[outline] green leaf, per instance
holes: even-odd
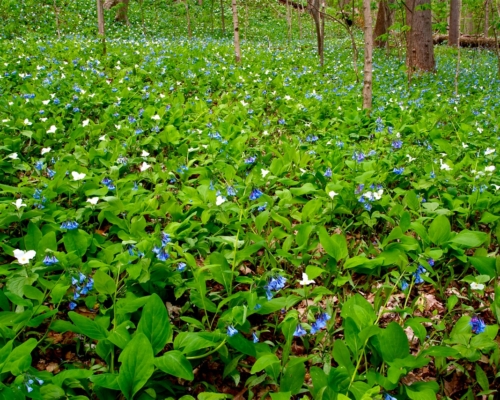
[[[93,373],[91,370],[79,369],[68,369],[70,370],[65,370],[56,375],[51,381],[56,385],[62,387],[66,379],[75,379],[80,380],[87,379],[93,375]]]
[[[351,360],[350,353],[347,347],[345,342],[343,340],[337,339],[334,343],[333,353],[332,353],[334,360],[338,363],[340,367],[344,368],[351,377],[354,371],[354,366]]]
[[[402,327],[395,322],[391,322],[388,326],[377,335],[379,339],[379,345],[382,357],[385,362],[391,362],[397,359],[404,358],[409,355],[409,346],[407,337]]]
[[[341,316],[345,319],[348,317],[352,318],[356,323],[359,329],[361,330],[373,324],[376,318],[373,308],[370,304],[364,297],[359,294],[355,294],[346,301],[342,307]]]
[[[50,383],[48,384],[44,384],[40,389],[40,395],[41,393],[43,399],[46,400],[55,400],[63,398],[65,394],[64,390],[60,387]]]
[[[37,249],[38,253],[43,254],[48,250],[57,251],[57,243],[56,236],[55,232],[52,231],[47,233],[43,236],[38,244]]]
[[[32,286],[25,285],[23,288],[24,294],[26,298],[36,300],[41,304],[42,303],[44,298],[44,294],[38,289]]]
[[[82,230],[78,229],[79,230],[70,230],[65,233],[63,240],[65,248],[68,253],[75,253],[79,257],[83,257],[85,254],[90,244],[91,238],[87,233]]]
[[[107,331],[100,325],[96,323],[96,322],[77,313],[72,311],[69,311],[68,315],[75,325],[81,332],[83,334],[94,340],[99,340],[106,339],[107,335]]]
[[[14,348],[9,354],[1,370],[1,373],[11,372],[15,376],[19,375],[28,369],[30,366],[32,358],[31,357],[31,353],[37,345],[37,339],[31,338],[26,341],[20,345]]]
[[[27,234],[24,238],[25,246],[26,246],[26,250],[38,250],[38,246],[40,242],[42,239],[42,233],[36,224],[34,224],[31,220],[28,224]]]
[[[275,354],[265,354],[257,359],[257,360],[252,367],[251,372],[251,374],[254,374],[263,370],[268,367],[273,365],[274,364],[278,364],[281,362]]]
[[[149,340],[152,346],[154,354],[156,354],[164,348],[169,338],[171,330],[171,325],[167,309],[160,297],[156,294],[152,294],[147,304],[143,309],[142,315],[137,328],[137,333],[143,333]]]
[[[306,275],[307,273],[309,280],[314,279],[321,275],[321,274],[326,271],[321,268],[314,265],[308,265],[306,268]]]
[[[144,334],[139,332],[134,337],[128,344],[120,355],[119,360],[121,363],[118,380],[119,387],[127,400],[132,399],[137,392],[143,387],[154,372],[154,358],[153,349],[150,342]]]
[[[476,363],[475,368],[476,375],[476,379],[483,391],[485,391],[489,390],[489,382],[486,374],[479,364]]]
[[[447,242],[451,234],[451,227],[450,223],[448,219],[445,215],[439,215],[434,219],[429,228],[429,236],[432,242],[438,246]]]
[[[321,244],[327,253],[337,261],[340,261],[348,256],[348,252],[347,243],[344,235],[339,234],[335,234],[330,237],[324,227],[320,228],[318,233]]]
[[[450,242],[469,248],[478,247],[482,245],[488,238],[488,236],[486,233],[474,231],[467,230],[463,230],[450,240]]]
[[[469,257],[468,259],[470,262],[481,275],[486,275],[493,279],[496,275],[496,258],[490,257]]]
[[[272,400],[290,400],[292,397],[292,393],[289,391],[285,392],[271,393],[269,394]],[[299,382],[302,384],[302,381]],[[281,386],[280,389],[281,390],[282,390]]]
[[[191,364],[181,352],[176,350],[172,350],[155,359],[154,361],[156,366],[161,370],[166,373],[176,377],[191,381],[194,379],[194,376]]]
[[[115,293],[116,289],[116,285],[114,280],[108,275],[99,269],[94,275],[93,278],[96,290],[100,293],[105,294],[111,295]]]

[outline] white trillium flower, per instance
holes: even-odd
[[[96,205],[99,199],[98,197],[91,197],[93,198],[89,198],[88,197],[87,202],[93,205]]]
[[[269,174],[270,171],[265,169],[261,169],[261,173],[263,178],[265,178],[267,174]]]
[[[58,128],[54,125],[52,125],[48,131],[47,129],[47,133],[55,133],[57,129]]]
[[[492,184],[493,185],[490,185],[494,187],[496,191],[500,189],[500,185]]]
[[[42,122],[46,122],[47,120],[47,118],[43,117],[44,118],[40,118],[40,119]]]
[[[308,275],[306,273],[302,273],[302,280],[298,282],[302,285],[305,286],[306,286],[310,284],[314,284],[316,282],[313,280],[309,280]]]
[[[484,284],[473,282],[470,284],[470,288],[473,290],[484,290]]]
[[[18,154],[16,153],[12,153],[7,156],[7,157],[12,159],[14,160],[19,159],[18,156]]]
[[[13,251],[14,257],[16,257],[19,263],[20,264],[25,265],[23,264],[28,264],[30,260],[34,258],[36,256],[36,252],[34,250],[30,250],[26,252],[18,249],[17,249]]]
[[[333,200],[335,196],[336,196],[339,194],[334,191],[330,191],[328,194],[331,199]]]
[[[15,202],[12,202],[13,206],[14,204],[18,210],[22,207],[26,207],[27,205],[24,203],[23,202],[22,198],[17,199]]]
[[[412,162],[413,161],[417,159],[413,157],[409,154],[407,154],[406,157],[408,157],[408,162]]]
[[[48,105],[50,102],[50,100],[45,100],[41,102],[45,105]]]
[[[496,167],[493,165],[485,167],[485,171],[487,172],[491,172],[495,171]]]
[[[152,166],[150,165],[145,162],[143,162],[140,167],[140,171],[143,172],[150,168]]]
[[[115,127],[118,131],[119,130],[121,129],[121,125],[115,125]]]
[[[32,124],[27,118],[23,121],[24,125],[32,125]]]
[[[464,149],[469,147],[466,143],[462,142],[462,146]]]
[[[161,117],[157,114],[153,116],[150,118],[157,121],[161,119]]]
[[[51,151],[51,148],[49,147],[45,148],[42,148],[41,153],[41,155],[43,155]]]
[[[440,160],[441,166],[440,164],[440,169],[442,170],[449,171],[453,169],[446,163],[442,163],[442,160]]]
[[[99,137],[99,141],[105,141],[106,139],[106,135],[103,135]]]
[[[90,120],[88,119],[87,119],[82,122],[82,126],[85,127],[89,125]]]
[[[74,171],[71,173],[74,180],[76,181],[83,180],[85,178],[86,174],[84,173],[79,173],[75,171]]]
[[[226,201],[226,198],[222,196],[217,196],[216,199],[216,205],[218,206],[222,204]]]
[[[486,149],[484,154],[487,155],[489,155],[495,153],[495,151],[497,150],[488,148]]]
[[[147,157],[151,154],[150,153],[144,150],[143,150],[141,154],[142,157]]]

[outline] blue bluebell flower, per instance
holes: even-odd
[[[74,310],[77,306],[77,303],[76,303],[72,301],[71,301],[68,306],[68,307],[70,310]]]
[[[161,240],[162,246],[166,246],[167,244],[171,242],[171,238],[169,234],[164,232],[162,232],[161,235]]]
[[[409,286],[407,281],[406,280],[402,280],[400,284],[401,286],[401,290],[403,291],[407,290]]]
[[[390,395],[386,393],[384,395],[384,400],[398,400],[397,398],[393,397]]]
[[[227,194],[227,196],[234,196],[236,195],[236,191],[233,186],[228,186],[226,190]]]
[[[62,229],[73,230],[78,228],[79,224],[75,221],[66,221],[62,223],[60,227]]]
[[[49,168],[46,169],[46,170],[48,177],[52,179],[55,175],[56,173],[57,172]]]
[[[44,265],[49,266],[53,265],[57,263],[58,263],[58,259],[54,256],[46,255],[43,261]]]
[[[158,252],[157,257],[160,261],[165,261],[170,257],[168,253],[167,254],[166,249],[163,248]]]
[[[267,204],[267,202],[265,202],[265,203],[257,208],[258,211],[261,212],[265,210],[266,210]]]
[[[395,168],[393,169],[393,173],[395,173],[397,175],[402,175],[404,171],[404,167],[399,167],[401,168]]]
[[[244,160],[245,164],[251,164],[255,163],[256,159],[256,156],[252,156]]]
[[[37,161],[34,166],[36,170],[41,171],[42,171],[42,170],[44,166],[43,161]]]
[[[483,320],[480,318],[476,316],[472,317],[469,323],[471,325],[473,334],[474,333],[477,334],[483,333],[485,330],[486,326]]]
[[[264,194],[258,189],[256,188],[252,190],[249,197],[250,200],[256,200],[262,196]]]
[[[302,327],[300,324],[298,324],[293,334],[294,337],[301,337],[306,335],[307,333]]]
[[[231,326],[228,326],[227,330],[227,334],[230,338],[231,337],[238,333],[238,330],[235,329],[234,326],[230,325]]]
[[[259,338],[257,336],[255,332],[254,331],[252,335],[253,341],[253,343],[257,343],[259,342]]]
[[[254,310],[256,310],[256,311],[260,309],[262,306],[261,304],[257,304],[254,306]]]
[[[403,145],[403,142],[400,140],[396,140],[392,142],[392,145],[393,149],[401,149]]]
[[[182,262],[180,262],[177,267],[177,270],[180,272],[184,271],[186,267],[186,263]]]
[[[324,174],[324,176],[329,178],[332,177],[332,172],[331,168],[327,168]]]

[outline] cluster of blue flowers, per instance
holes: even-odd
[[[45,207],[44,205],[47,199],[42,194],[42,190],[40,189],[35,189],[35,191],[33,195],[33,198],[36,200],[40,200],[40,202],[37,202],[33,205],[39,209],[43,209]]]
[[[328,178],[332,177],[332,172],[331,168],[328,167],[325,172],[324,175],[324,176]]]
[[[255,163],[256,159],[256,156],[252,156],[244,160],[245,164],[251,164]]]
[[[252,190],[250,194],[249,199],[253,201],[254,200],[256,200],[262,196],[264,194],[258,189],[256,188]]]
[[[167,247],[168,245],[171,241],[170,235],[164,232],[162,232],[161,237],[161,247],[159,247],[155,245],[152,251],[157,257],[160,261],[165,261],[170,257],[167,251]]]
[[[485,330],[486,326],[483,320],[480,318],[476,316],[472,317],[469,323],[471,325],[473,334],[474,333],[477,334],[483,333]]]
[[[116,187],[113,183],[112,179],[106,177],[100,182],[104,185],[110,190],[112,190],[116,189]]]
[[[43,261],[44,265],[49,266],[54,265],[60,261],[53,255],[46,255]]]
[[[80,272],[78,278],[72,277],[71,282],[74,289],[74,293],[73,300],[78,300],[81,295],[87,295],[89,291],[93,290],[94,282],[92,278],[87,276]],[[69,309],[72,310],[76,308],[77,304],[73,301],[69,303]]]
[[[60,227],[62,229],[72,230],[77,229],[79,225],[78,222],[74,221],[66,221],[62,223]]]
[[[44,384],[44,382],[43,380],[36,377],[32,377],[28,376],[25,378],[27,379],[25,383],[26,389],[27,392],[30,393],[34,390],[33,388],[33,384],[34,384],[36,380],[37,382],[40,386]]]
[[[315,322],[311,325],[311,329],[310,333],[315,334],[327,326],[327,321],[331,319],[331,317],[328,313],[324,312],[323,311],[317,318]],[[295,337],[301,337],[307,334],[306,330],[299,324],[298,324],[295,331],[293,335]]]
[[[393,169],[393,173],[395,173],[397,175],[402,175],[404,172],[404,167],[399,167],[401,168],[395,168]]]
[[[265,287],[267,300],[271,300],[273,296],[272,290],[276,292],[284,288],[287,279],[279,275],[275,276],[277,277],[273,277]]]
[[[238,330],[232,325],[231,325],[227,327],[227,335],[230,337],[232,337],[238,333]],[[253,343],[257,343],[259,342],[259,338],[257,336],[255,332],[253,332],[252,337],[252,339]]]

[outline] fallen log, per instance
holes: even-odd
[[[459,39],[460,47],[468,47],[475,48],[479,47],[488,48],[495,48],[495,38],[489,38],[473,36],[462,35]],[[448,40],[448,35],[434,35],[433,40],[434,44],[441,44]]]

